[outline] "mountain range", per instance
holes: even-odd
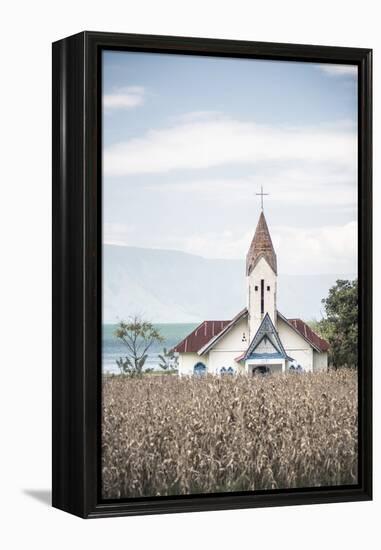
[[[172,250],[151,249],[105,244],[103,250],[103,322],[113,323],[137,314],[155,323],[199,322],[205,319],[230,319],[246,305],[245,265],[243,260],[217,259],[208,259],[195,255]],[[278,308],[288,318],[298,317],[305,320],[320,319],[324,311],[321,300],[328,295],[328,291],[337,279],[354,279],[354,274],[290,275],[279,273],[277,298]]]

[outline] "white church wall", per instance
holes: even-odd
[[[197,363],[201,362],[206,366],[208,371],[208,355],[200,357],[197,353],[180,353],[179,356],[179,375],[194,375],[194,367]]]
[[[275,327],[277,322],[276,307],[277,276],[264,258],[262,257],[257,264],[247,279],[248,308],[250,313],[250,339],[252,339],[257,331],[265,313],[268,312]],[[261,280],[264,279],[264,315],[261,314]],[[258,288],[257,292],[255,289],[256,285]],[[267,289],[268,285],[270,288],[269,292]]]
[[[242,370],[234,359],[244,352],[238,351],[224,351],[212,350],[209,354],[209,365],[208,372],[214,374],[220,374],[221,368],[223,367],[227,368],[232,367],[236,373]]]
[[[215,374],[219,374],[222,367],[228,368],[232,366],[236,373],[243,373],[248,371],[242,363],[238,364],[235,359],[244,353],[249,345],[248,336],[248,327],[247,318],[244,318],[234,327],[207,353],[201,356],[196,353],[187,353],[179,354],[179,375],[194,375],[194,365],[200,362],[206,366],[208,373]],[[306,372],[327,370],[327,353],[319,353],[314,350],[303,337],[294,330],[284,321],[278,316],[278,323],[277,327],[279,335],[287,354],[295,360],[295,364],[301,365]],[[266,343],[262,342],[257,350],[270,353],[273,351],[270,341]],[[242,343],[242,337],[245,332],[246,337],[246,341]],[[270,360],[262,360],[261,363],[265,364],[272,361]]]
[[[248,325],[247,318],[245,317],[238,322],[234,327],[217,342],[213,347],[211,351],[233,351],[242,352],[246,350],[249,344]],[[242,341],[244,334],[246,340]]]
[[[326,371],[328,368],[328,353],[326,352],[320,352],[320,353],[315,350],[314,349],[313,356],[313,371],[316,372]]]
[[[312,348],[308,349],[300,349],[302,350],[294,349],[286,349],[286,353],[294,359],[296,365],[300,365],[304,371],[309,372],[313,372],[313,352]]]
[[[244,369],[234,360],[245,352],[249,344],[248,323],[247,318],[243,318],[213,347],[209,353],[209,367],[208,372],[218,375],[222,367],[228,368],[230,365],[237,373]],[[246,341],[242,341],[244,335]]]
[[[284,321],[279,316],[277,329],[281,340],[287,354],[294,359],[297,364],[301,365],[304,370],[309,372],[313,370],[313,348],[309,345],[307,341],[294,330]]]

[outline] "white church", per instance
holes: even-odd
[[[262,207],[257,227],[246,258],[247,306],[231,320],[205,320],[173,349],[179,356],[179,375],[202,375],[208,373],[220,375],[227,374],[245,374],[250,375],[284,373],[295,370],[306,372],[315,372],[327,369],[329,344],[315,333],[306,323],[299,319],[288,319],[277,310],[277,259]]]

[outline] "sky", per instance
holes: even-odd
[[[253,236],[260,212],[260,197],[256,195],[263,188],[269,195],[264,198],[264,210],[278,258],[278,270],[286,274],[356,274],[357,268],[357,72],[356,66],[131,52],[103,51],[103,238],[105,243],[137,247],[179,250],[209,258],[244,258]]]

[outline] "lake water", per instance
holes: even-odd
[[[170,349],[177,344],[199,324],[197,323],[182,323],[180,324],[154,324],[155,327],[163,337],[165,341],[159,344],[153,344],[149,351],[145,366],[146,367],[157,369],[161,367],[157,366],[159,362],[158,355],[162,353],[164,347]],[[122,342],[115,337],[114,332],[117,326],[113,324],[104,324],[102,332],[102,364],[103,372],[107,372],[120,373],[119,369],[115,360],[126,356],[127,348]]]

